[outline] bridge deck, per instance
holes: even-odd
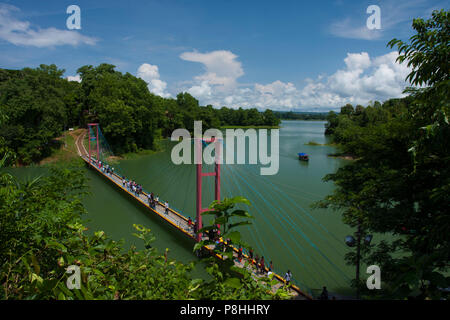
[[[147,193],[144,192],[138,196],[122,185],[122,177],[115,173],[111,174],[104,173],[95,163],[95,159],[91,158],[92,162],[89,161],[88,153],[83,144],[83,140],[86,132],[79,135],[76,140],[76,144],[79,156],[92,168],[112,182],[114,184],[143,205],[152,212],[169,223],[190,238],[195,240],[195,234],[193,226],[189,226],[187,218],[169,207],[169,209],[167,214],[163,203],[158,202],[154,209],[149,205],[148,200]],[[312,297],[302,291],[296,286],[292,284],[290,293],[294,299],[312,299]],[[238,249],[232,246],[229,246],[233,248],[234,254],[234,261],[235,265],[241,268],[245,267],[244,261],[250,261],[250,258],[244,254],[244,258],[241,263],[238,260]],[[252,260],[250,264],[247,265],[247,269],[252,272],[252,277],[256,280],[262,277],[257,271],[254,265],[255,260]],[[285,281],[280,275],[273,273],[274,276],[279,282],[272,287],[272,291],[275,291],[286,283]],[[212,253],[213,247],[204,247]],[[224,259],[224,257],[216,254],[217,258]],[[267,273],[269,269],[265,268]],[[205,236],[203,239],[207,239]]]

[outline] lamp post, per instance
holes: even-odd
[[[354,247],[356,244],[356,299],[360,299],[360,286],[359,288],[360,280],[360,271],[361,249],[361,235],[362,237],[361,228],[361,221],[359,220],[358,222],[356,235],[356,239],[352,236],[350,235],[346,236],[345,241],[346,245],[350,247]],[[368,245],[369,245],[373,237],[372,235],[366,235],[364,238],[364,243]]]

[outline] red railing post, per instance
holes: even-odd
[[[99,142],[98,138],[99,130],[99,124],[97,123],[88,123],[88,136],[89,142],[88,140],[89,146],[89,162],[91,165],[91,141],[91,128],[95,126],[96,128],[96,148],[97,152],[96,159],[97,165],[98,167],[99,155]]]
[[[99,163],[100,159],[99,150],[99,146],[98,131],[98,124],[96,124],[96,136],[97,152],[97,166]]]
[[[196,164],[197,180],[196,211],[196,232],[202,228],[202,215],[201,217],[202,209],[202,147],[202,143],[200,138],[196,138],[194,142],[195,142],[195,151],[197,155],[197,159],[201,162]],[[202,233],[197,233],[196,238],[197,242],[201,241],[202,237]]]
[[[91,139],[90,132],[90,127],[88,123],[88,137],[89,153],[89,164],[91,164],[91,142],[90,144]]]
[[[216,162],[215,167],[215,200],[219,202],[220,200],[220,153],[220,141],[217,139],[216,138],[215,145],[215,158]]]
[[[205,176],[215,176],[215,200],[220,201],[220,141],[216,137],[210,141],[205,141],[208,142],[215,143],[215,173],[202,173],[202,138],[195,138],[195,145],[196,159],[198,159],[196,166],[197,183],[196,206],[196,218],[197,222],[196,226],[199,231],[202,227],[202,212],[207,210],[202,208],[202,178]],[[201,241],[202,237],[201,232],[196,235],[196,241]]]

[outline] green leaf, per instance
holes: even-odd
[[[222,225],[226,223],[228,220],[228,218],[223,216],[223,217],[216,218],[214,221],[214,224]]]
[[[58,242],[54,241],[50,241],[46,243],[49,248],[55,248],[60,250],[64,253],[67,253],[67,248],[62,244]]]
[[[231,213],[231,216],[236,216],[248,218],[253,218],[247,211],[243,210],[236,210]]]
[[[224,284],[228,286],[236,289],[240,289],[241,287],[241,283],[239,278],[229,278],[225,280]]]
[[[241,236],[240,232],[236,231],[234,231],[227,234],[227,238],[232,239],[230,240],[234,243],[238,243],[240,241],[241,237]]]
[[[233,203],[243,203],[249,205],[247,206],[251,206],[251,202],[247,199],[245,197],[239,196],[237,196],[230,199]]]

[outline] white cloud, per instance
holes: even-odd
[[[149,91],[157,95],[164,97],[170,97],[171,95],[165,91],[167,87],[167,83],[161,80],[160,81],[160,76],[158,66],[145,63],[139,67],[137,72],[137,76],[146,81],[148,85]]]
[[[80,75],[76,74],[78,75],[72,76],[68,76],[65,78],[69,81],[72,81],[81,82],[81,78]]]
[[[352,70],[359,69],[364,69],[370,66],[371,63],[370,58],[367,52],[363,52],[361,53],[349,53],[345,59],[344,60],[345,63],[348,69]]]
[[[314,79],[307,79],[305,87],[299,89],[293,83],[277,80],[267,84],[256,83],[252,85],[243,86],[236,81],[233,87],[224,90],[222,85],[215,85],[206,80],[187,89],[192,95],[198,98],[203,105],[210,104],[217,107],[226,106],[234,108],[242,107],[247,108],[254,107],[262,109],[268,108],[281,110],[292,109],[338,109],[347,103],[367,105],[371,101],[377,100],[382,101],[391,98],[404,96],[402,92],[406,85],[405,79],[410,70],[405,64],[400,65],[395,61],[398,56],[398,52],[393,52],[377,57],[371,58],[367,52],[348,53],[344,60],[344,67],[329,75],[321,75]]]
[[[208,83],[207,81],[202,81],[201,85],[197,86],[192,86],[188,91],[190,94],[198,98],[203,98],[210,97],[212,92],[211,88]]]
[[[338,70],[333,74],[323,79],[311,80],[301,91],[302,105],[319,106],[324,106],[336,108],[346,103],[361,104],[366,104],[370,101],[378,100],[383,101],[390,98],[404,97],[402,92],[407,85],[405,79],[411,70],[404,64],[399,64],[395,61],[398,56],[398,52],[393,52],[371,59],[367,53],[364,52],[359,54],[348,54],[345,60],[346,65],[345,69]]]
[[[33,29],[28,21],[21,21],[13,16],[15,13],[21,11],[17,7],[5,4],[0,4],[0,38],[15,45],[42,47],[56,46],[61,45],[70,45],[74,46],[82,44],[94,45],[97,41],[97,39],[82,35],[78,31],[62,30],[54,28],[49,28],[43,29],[38,27]]]
[[[206,53],[192,52],[185,52],[180,55],[180,58],[187,61],[203,63],[206,72],[194,78],[201,82],[207,81],[208,85],[212,85],[216,86],[216,90],[220,90],[225,91],[230,90],[236,87],[236,80],[244,74],[242,67],[240,62],[236,60],[238,56],[229,51],[221,50]]]

